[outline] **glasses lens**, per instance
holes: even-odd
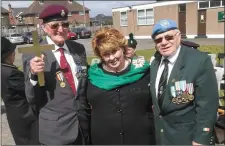
[[[68,28],[69,26],[69,22],[65,22],[63,23],[62,24],[63,29],[64,28]]]
[[[157,43],[161,43],[163,38],[159,38],[154,40],[156,44]]]
[[[55,23],[50,25],[51,29],[57,29],[59,25],[58,23]]]
[[[172,35],[168,36],[170,35],[166,36],[165,35],[165,39],[168,41],[175,39],[174,38],[174,36],[170,36]]]

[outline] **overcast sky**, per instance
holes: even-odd
[[[91,10],[90,13],[91,17],[95,17],[97,14],[112,15],[112,8],[121,7],[146,3],[148,3],[151,1],[84,1],[84,5]],[[33,1],[1,1],[4,8],[8,9],[8,4],[10,3],[13,8],[25,7],[29,7]],[[77,1],[78,3],[83,4],[83,1]]]

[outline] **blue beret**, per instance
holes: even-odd
[[[68,16],[68,9],[61,5],[50,5],[46,7],[45,7],[41,13],[40,14],[39,18],[42,19],[43,19],[43,23],[49,22],[52,21],[56,21],[67,20]]]
[[[177,29],[178,28],[176,22],[172,20],[168,19],[164,19],[159,21],[154,25],[152,32],[152,38],[156,35],[160,33],[162,33],[173,29]]]

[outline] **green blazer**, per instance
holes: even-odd
[[[156,76],[161,59],[161,55],[157,53],[156,58],[152,61],[151,66],[150,88],[152,96],[153,102],[153,109],[154,113],[155,125],[156,139],[157,145],[191,145],[193,140],[194,141],[201,144],[210,145],[210,139],[213,133],[213,130],[216,119],[219,98],[216,78],[213,66],[210,58],[207,54],[191,48],[182,45],[176,62],[172,70],[166,89],[166,94],[162,105],[162,109],[161,111],[158,105],[158,100],[156,96],[155,87]],[[194,96],[194,100],[183,103],[178,104],[172,102],[171,86],[174,86],[175,82],[179,81],[184,80],[188,83],[193,83],[194,90],[193,94]]]

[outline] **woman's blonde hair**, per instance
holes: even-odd
[[[127,40],[124,35],[117,30],[113,28],[104,27],[96,31],[96,32],[92,40],[92,47],[95,54],[97,56],[101,58],[101,54],[109,53],[113,51],[119,50],[120,48],[124,50],[127,46]]]

